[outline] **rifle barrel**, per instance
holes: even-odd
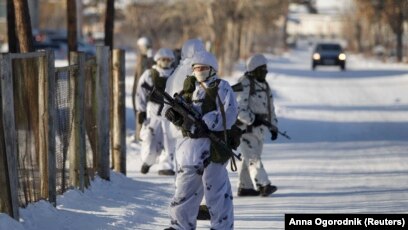
[[[286,131],[282,132],[278,129],[278,127],[274,125],[270,122],[266,120],[262,120],[262,123],[266,126],[268,127],[271,132],[277,132],[281,135],[290,140],[291,139],[289,135],[286,134]]]

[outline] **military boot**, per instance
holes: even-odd
[[[141,168],[141,173],[143,174],[147,174],[148,173],[151,166],[146,164],[147,163],[143,163],[143,164]]]
[[[273,193],[277,191],[277,187],[273,185],[269,184],[264,186],[259,186],[260,195],[264,197],[268,196]]]
[[[208,208],[206,205],[200,205],[197,217],[197,220],[210,220],[211,218]]]
[[[259,196],[260,194],[260,192],[254,189],[250,188],[238,188],[237,196],[241,197],[242,196]]]
[[[160,175],[172,176],[176,174],[175,173],[172,169],[162,169],[164,170],[159,170],[158,173]]]

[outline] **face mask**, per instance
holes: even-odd
[[[194,71],[194,75],[196,78],[198,82],[203,82],[209,77],[210,73],[211,70],[205,70],[203,71]]]
[[[157,64],[160,68],[167,69],[171,67],[172,62],[167,60],[161,59],[160,58],[157,62]]]
[[[267,73],[267,71],[259,71],[259,72],[256,76],[256,80],[260,82],[265,82],[266,77]]]
[[[266,66],[261,66],[263,67],[259,67],[254,71],[255,79],[260,82],[265,82],[265,79],[268,72]]]

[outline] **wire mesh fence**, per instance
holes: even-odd
[[[14,91],[14,105],[16,132],[17,144],[18,178],[18,187],[20,188],[18,192],[19,205],[25,207],[28,203],[37,201],[42,198],[41,193],[40,163],[39,150],[39,125],[38,121],[39,117],[38,104],[38,78],[39,74],[38,63],[38,58],[26,58],[22,59],[13,59],[12,64]]]
[[[97,56],[87,59],[81,54],[74,54],[73,65],[58,68],[54,68],[54,59],[51,51],[21,54],[0,54],[1,75],[0,82],[0,101],[1,105],[0,124],[0,182],[6,186],[0,186],[0,212],[6,212],[18,220],[18,208],[26,206],[30,203],[43,199],[56,205],[56,195],[74,187],[82,190],[90,185],[90,181],[97,175],[104,179],[109,179],[109,146],[110,134],[108,118],[109,114],[109,92],[110,50],[106,47],[100,47]],[[120,145],[124,145],[125,129],[115,133],[121,134],[121,138],[114,138],[122,141]],[[120,103],[124,112],[124,97]],[[125,152],[121,151],[121,157],[116,159],[123,159]],[[121,68],[124,80],[124,63]],[[124,165],[120,171],[125,173]],[[116,94],[124,95],[124,91]],[[122,115],[122,125],[125,119]]]
[[[69,187],[69,176],[68,151],[69,143],[71,131],[72,123],[72,112],[73,108],[72,97],[72,91],[70,85],[70,79],[74,77],[77,72],[76,66],[70,66],[68,67],[64,67],[56,68],[55,74],[56,82],[56,184],[57,188],[56,189],[58,194],[65,192]]]
[[[97,58],[93,57],[86,60],[85,67],[85,115],[86,137],[86,170],[85,172],[86,178],[90,178],[93,179],[96,173],[97,169],[97,133],[96,108],[94,102],[95,94],[95,90],[93,90],[96,86],[96,80],[97,66],[96,59]],[[85,185],[89,184],[89,182],[85,181]]]
[[[73,86],[74,78],[78,77],[78,65],[71,65],[67,67],[56,68],[56,84],[57,88],[56,113],[56,126],[57,132],[56,141],[57,145],[56,152],[56,162],[57,174],[56,178],[57,182],[57,193],[61,194],[73,186],[70,180],[70,157],[69,150],[72,136],[74,101],[74,92]],[[96,138],[97,126],[95,116],[95,106],[93,102],[94,98],[96,84],[95,79],[97,65],[95,57],[88,59],[85,63],[84,80],[85,78],[85,95],[84,99],[85,109],[85,116],[79,119],[84,119],[86,125],[85,144],[86,144],[84,168],[84,185],[87,187],[96,174],[96,170],[97,162],[95,161],[96,157]]]

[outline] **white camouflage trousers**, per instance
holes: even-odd
[[[141,154],[142,162],[150,166],[156,163],[157,158],[159,161],[159,170],[171,169],[174,170],[174,164],[173,162],[175,149],[176,139],[170,138],[167,134],[169,127],[169,121],[161,117],[157,116],[152,116],[146,120],[142,127],[140,135],[141,141]]]
[[[254,132],[258,134],[251,133],[246,133],[242,135],[240,147],[240,151],[242,155],[243,160],[240,162],[240,166],[238,171],[239,177],[239,182],[238,187],[243,188],[253,188],[256,190],[258,185],[264,186],[271,183],[261,161],[261,156],[263,148],[263,132]]]
[[[176,191],[169,208],[171,219],[171,226],[176,229],[183,230],[188,230],[196,228],[197,215],[200,203],[204,195],[211,217],[211,229],[218,229],[222,230],[233,229],[234,218],[233,213],[233,197],[226,167],[222,164],[210,163],[205,169],[201,166],[183,166],[178,169],[176,180]]]

